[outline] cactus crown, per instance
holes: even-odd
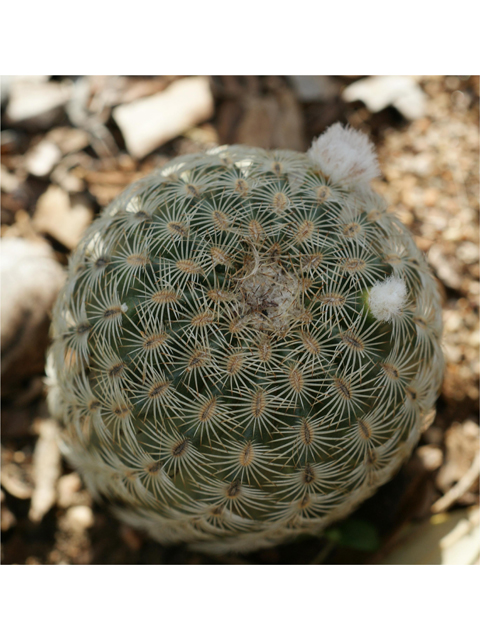
[[[68,280],[54,310],[54,342],[50,353],[51,406],[66,426],[65,448],[93,492],[114,501],[122,518],[146,529],[161,542],[194,541],[217,551],[269,546],[301,532],[316,532],[348,512],[389,478],[415,444],[434,404],[442,371],[440,306],[434,281],[410,234],[367,186],[377,163],[368,142],[363,139],[359,163],[351,162],[360,134],[339,129],[336,147],[320,139],[308,155],[289,151],[267,151],[237,146],[181,157],[129,188],[108,207],[90,229],[71,261]]]

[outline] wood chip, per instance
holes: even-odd
[[[66,513],[64,521],[66,528],[78,532],[82,532],[86,529],[92,527],[94,523],[94,518],[93,513],[90,507],[83,505],[77,505],[69,508]]]
[[[25,473],[25,469],[14,463],[3,464],[2,461],[1,476],[1,484],[8,493],[16,498],[23,500],[28,499],[32,496],[33,489],[29,479]]]
[[[61,152],[58,146],[49,140],[44,139],[28,153],[25,159],[25,165],[28,172],[37,177],[47,177],[61,158]]]
[[[406,119],[415,120],[424,117],[426,106],[426,95],[413,77],[409,76],[372,76],[357,81],[347,87],[343,93],[343,98],[348,102],[361,100],[371,112],[375,113],[392,104]]]
[[[329,76],[314,76],[303,75],[299,76],[288,76],[294,88],[295,93],[298,99],[302,102],[322,102],[331,100],[339,94],[340,83]]]
[[[142,158],[163,144],[176,137],[192,127],[212,117],[214,112],[214,105],[208,78],[194,77],[175,81],[159,94],[137,100],[131,103],[120,106],[114,109],[113,116],[123,134],[127,148],[132,155],[138,158]]]
[[[6,112],[6,120],[10,123],[22,122],[37,128],[49,128],[57,116],[69,99],[71,94],[71,86],[67,83],[48,82],[42,83],[28,81],[20,79],[12,83],[10,87],[10,97]]]
[[[273,148],[288,149],[299,151],[306,151],[307,147],[304,131],[305,131],[305,126],[303,113],[292,91],[286,88],[281,88],[276,92],[276,96],[279,107],[279,118],[274,129],[273,144]]]
[[[44,372],[45,350],[48,344],[49,316],[53,303],[64,281],[65,275],[63,269],[56,261],[52,250],[44,241],[33,242],[20,238],[2,238],[1,242],[2,246],[0,268],[2,281],[1,300],[2,396],[24,384],[27,379]]]
[[[262,96],[247,96],[244,101],[244,114],[237,130],[234,142],[238,144],[244,144],[250,146],[257,146],[268,149],[276,148],[298,150],[305,150],[306,144],[303,131],[304,127],[303,116],[293,93],[288,89],[279,86],[272,95]]]
[[[437,486],[442,493],[446,493],[450,490],[452,486],[461,480],[472,466],[480,445],[479,441],[480,431],[478,424],[469,419],[462,423],[454,423],[447,431],[445,435],[445,440],[446,454],[445,463],[437,475],[436,482]]]
[[[2,192],[7,193],[11,193],[18,189],[21,183],[15,174],[9,172],[5,166],[1,164],[1,175],[0,173],[1,181],[1,186]],[[2,206],[3,208],[3,201]]]
[[[1,531],[6,532],[16,524],[16,519],[14,515],[8,508],[6,505],[2,504],[1,507]]]
[[[56,501],[56,486],[61,470],[61,456],[59,447],[60,427],[54,419],[38,419],[37,426],[39,437],[35,447],[33,459],[34,468],[33,472],[35,485],[33,491],[29,516],[30,520],[34,522],[40,522]]]
[[[57,503],[59,507],[66,509],[76,504],[80,498],[80,492],[82,488],[82,482],[79,475],[75,472],[62,476],[59,480],[57,485],[58,495]]]
[[[87,133],[81,129],[68,127],[58,127],[48,132],[44,139],[55,144],[60,150],[63,155],[75,153],[85,148],[89,143],[89,137]]]
[[[425,445],[420,447],[415,451],[415,455],[420,461],[424,470],[429,472],[433,471],[437,469],[442,465],[443,459],[443,454],[440,448],[432,445]]]
[[[476,456],[470,468],[460,480],[443,496],[433,504],[431,509],[433,513],[439,513],[446,510],[464,495],[478,479],[480,474],[480,451]]]
[[[43,195],[39,198],[33,218],[33,224],[40,233],[48,234],[70,249],[74,249],[93,218],[93,212],[86,200],[79,197],[71,200],[68,194],[62,188],[52,184]]]
[[[256,146],[268,149],[272,148],[275,124],[279,116],[279,107],[277,102],[273,96],[263,96],[261,97],[253,96],[245,99],[244,106],[245,112],[241,121],[238,126],[234,142],[237,144],[243,144],[249,146]]]

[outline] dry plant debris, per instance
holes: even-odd
[[[42,397],[43,356],[48,340],[48,295],[41,307],[43,322],[39,335],[29,325],[33,317],[16,313],[18,295],[2,301],[2,312],[13,318],[11,335],[26,328],[25,353],[11,367],[7,356],[2,362],[2,561],[7,564],[184,564],[209,563],[304,564],[317,559],[328,564],[378,562],[407,545],[401,534],[408,528],[448,525],[450,549],[463,539],[465,550],[476,529],[474,510],[478,500],[479,310],[480,293],[478,207],[479,144],[479,79],[475,76],[416,76],[407,79],[411,107],[405,107],[405,91],[393,92],[391,79],[380,82],[369,77],[215,77],[209,78],[88,76],[84,77],[2,77],[1,185],[2,193],[1,243],[3,255],[13,239],[28,247],[27,256],[20,250],[12,257],[24,265],[37,258],[38,247],[46,247],[53,274],[42,278],[35,295],[53,284],[89,220],[129,184],[178,155],[233,143],[306,150],[311,140],[338,119],[364,131],[376,142],[384,178],[376,179],[375,186],[415,236],[418,246],[427,254],[444,294],[444,347],[448,365],[435,419],[410,462],[351,518],[330,533],[329,541],[313,539],[246,556],[214,559],[179,547],[163,548],[127,527],[120,527],[104,505],[93,503],[78,475],[59,459],[47,429],[39,436],[39,425],[49,425]],[[119,112],[134,113],[138,104],[164,104],[170,100],[169,113],[183,113],[181,123],[173,118],[153,143],[138,134],[138,148],[125,127],[142,132],[143,122],[120,123]],[[174,106],[175,87],[193,87],[187,118],[185,104]],[[459,562],[478,562],[471,551],[454,555]],[[2,287],[18,270],[12,266],[9,274],[2,274]],[[420,556],[402,556],[395,562],[421,561]],[[17,277],[21,301],[29,298]],[[2,335],[2,354],[10,341]],[[424,111],[415,111],[414,96]]]

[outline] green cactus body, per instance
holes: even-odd
[[[166,544],[184,541],[214,552],[246,551],[287,541],[300,533],[315,534],[349,512],[391,476],[412,449],[431,417],[443,370],[440,305],[436,285],[410,234],[368,187],[334,180],[307,154],[232,146],[178,158],[122,193],[93,224],[71,260],[68,280],[57,302],[53,319],[53,343],[49,357],[50,407],[65,425],[64,449],[94,495],[107,497],[120,517]],[[401,290],[390,314],[372,292],[390,286]]]

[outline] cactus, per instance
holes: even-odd
[[[120,518],[165,544],[185,542],[212,552],[247,551],[288,541],[301,533],[317,534],[334,521],[345,516],[393,475],[430,422],[443,371],[440,303],[436,284],[412,237],[368,184],[378,171],[373,146],[363,134],[336,124],[315,141],[307,154],[232,146],[176,158],[159,171],[131,185],[94,222],[70,261],[68,278],[53,314],[53,342],[49,356],[50,408],[65,426],[64,448],[71,463],[80,470],[93,496],[107,498]]]

